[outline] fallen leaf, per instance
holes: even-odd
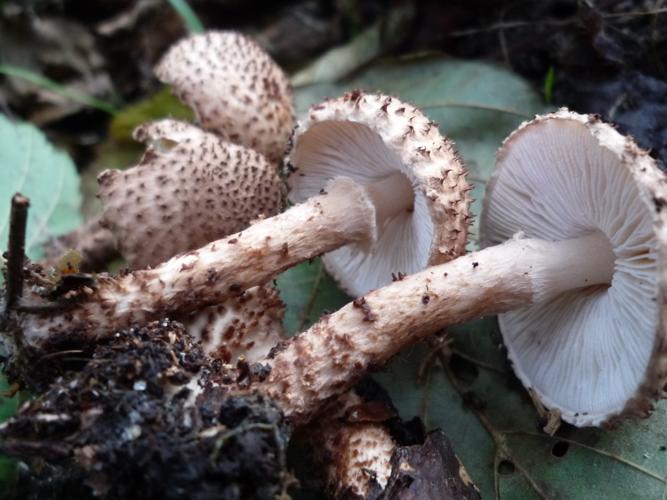
[[[79,178],[75,166],[69,156],[53,147],[38,129],[28,123],[14,122],[0,114],[0,203],[0,247],[6,248],[8,238],[10,203],[11,198],[17,191],[30,198],[26,239],[26,254],[33,260],[41,255],[41,244],[50,237],[64,233],[78,226],[82,222],[79,210],[81,202],[81,195],[79,191]]]

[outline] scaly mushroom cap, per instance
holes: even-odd
[[[282,160],[294,125],[294,108],[290,83],[284,72],[256,42],[240,33],[211,31],[184,39],[172,46],[156,67],[155,72],[160,80],[171,85],[176,96],[194,110],[202,126],[231,142],[244,145],[260,152],[273,162]]]
[[[291,201],[300,202],[319,193],[330,179],[341,176],[348,177],[365,187],[401,173],[412,186],[413,209],[401,211],[378,228],[377,242],[368,252],[356,245],[346,246],[323,256],[326,267],[348,293],[357,296],[391,282],[392,273],[411,274],[433,264],[443,263],[464,253],[469,219],[470,187],[465,178],[466,171],[450,140],[441,135],[436,124],[414,107],[391,96],[354,91],[336,99],[330,100],[311,108],[306,118],[297,128],[290,159],[296,170],[289,179]]]
[[[368,498],[376,484],[384,491],[392,472],[391,457],[397,445],[382,421],[356,420],[351,418],[351,414],[363,409],[366,401],[350,390],[336,399],[322,411],[321,416],[312,423],[308,435],[314,454],[314,460],[322,463],[325,469],[327,486],[332,498],[347,498],[356,495],[360,498]],[[386,405],[380,405],[383,411],[388,412],[387,419],[393,410]]]
[[[141,268],[160,263],[178,253],[202,246],[207,243],[244,229],[254,219],[279,213],[282,203],[283,187],[274,169],[261,154],[247,148],[226,142],[214,135],[189,124],[173,120],[162,120],[139,127],[134,133],[135,138],[147,144],[147,149],[139,165],[124,171],[106,170],[97,178],[100,185],[98,195],[104,207],[102,221],[116,236],[121,252],[133,268]]]
[[[599,425],[613,417],[631,414],[648,415],[653,399],[662,395],[667,378],[667,346],[665,296],[667,230],[665,223],[667,196],[666,178],[649,155],[638,148],[631,138],[625,137],[595,116],[582,115],[563,109],[524,124],[506,140],[498,153],[496,172],[488,186],[481,223],[482,245],[495,245],[510,238],[519,231],[530,237],[553,241],[578,237],[598,230],[608,237],[615,255],[615,267],[611,286],[584,288],[563,293],[543,303],[500,315],[499,322],[514,370],[525,386],[534,392],[547,408],[560,411],[562,419],[579,426]]]
[[[233,297],[219,305],[209,307],[182,320],[188,333],[194,338],[201,341],[204,352],[210,356],[228,363],[235,363],[242,354],[247,362],[254,363],[266,357],[272,348],[285,339],[282,323],[285,307],[276,289],[269,286],[251,288],[238,297]]]

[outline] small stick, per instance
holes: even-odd
[[[6,288],[7,294],[5,312],[8,312],[22,295],[23,291],[23,269],[25,254],[25,241],[28,209],[29,207],[29,199],[17,192],[12,199],[11,206],[9,236],[7,268],[6,276],[7,280]]]

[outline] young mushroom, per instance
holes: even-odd
[[[139,126],[134,133],[135,139],[145,143],[147,148],[139,165],[123,171],[109,170],[102,172],[98,178],[100,186],[98,195],[103,205],[102,224],[110,229],[116,238],[121,253],[133,268],[142,268],[160,263],[177,254],[200,246],[246,228],[254,219],[277,214],[281,209],[284,190],[275,170],[262,155],[248,148],[227,142],[214,135],[184,122],[168,119]]]
[[[171,259],[151,270],[137,271],[117,278],[99,277],[95,289],[79,290],[76,301],[62,314],[40,316],[26,315],[22,320],[27,342],[38,342],[61,332],[77,331],[84,335],[102,336],[138,321],[197,310],[218,303],[253,286],[264,284],[287,268],[321,254],[349,245],[355,245],[356,257],[364,264],[349,267],[347,277],[340,273],[337,277],[353,293],[389,282],[394,274],[399,276],[425,265],[449,260],[464,251],[469,198],[463,167],[450,142],[441,136],[436,126],[415,108],[392,97],[354,92],[314,108],[308,122],[308,129],[322,122],[320,131],[331,129],[330,139],[338,142],[338,154],[351,159],[366,142],[367,148],[356,169],[368,169],[367,177],[356,182],[348,177],[336,177],[325,186],[322,193],[276,216],[259,221],[243,231]],[[298,161],[302,147],[313,148],[306,129],[296,141],[295,152]],[[386,263],[377,266],[383,273],[360,272],[372,266],[374,251]],[[406,257],[410,244],[420,247],[413,260]],[[35,293],[27,293],[28,301],[42,302]],[[331,163],[341,166],[340,157],[331,153]],[[397,258],[388,260],[386,247],[391,247]],[[387,229],[403,227],[402,234],[389,234]],[[401,226],[393,225],[392,219],[401,219]]]
[[[203,127],[216,134],[227,142],[242,145],[260,152],[272,163],[274,169],[283,158],[294,127],[294,107],[292,93],[288,78],[276,63],[252,40],[236,32],[211,32],[181,40],[166,53],[154,70],[160,79],[173,85],[174,92],[195,111]],[[81,228],[52,240],[45,246],[46,258],[41,264],[51,266],[70,248],[76,249],[82,256],[81,269],[88,271],[101,270],[118,255],[117,243],[127,248],[120,248],[126,254],[137,243],[115,238],[113,232],[100,225],[100,218],[95,218]],[[134,134],[139,141],[160,142],[167,150],[170,142],[151,137],[158,125],[144,125]],[[151,258],[148,251],[136,248],[140,265],[159,263],[163,251]],[[193,140],[214,143],[213,136],[206,137],[195,127],[189,127]],[[174,120],[162,120],[160,127],[174,134]],[[150,163],[155,159],[145,155],[141,163]],[[251,211],[246,218],[252,219],[256,216]],[[170,167],[178,167],[172,160]],[[276,212],[264,212],[270,216]]]
[[[294,127],[294,112],[291,86],[286,74],[255,41],[237,32],[211,31],[181,40],[170,48],[155,68],[159,80],[171,85],[176,96],[194,110],[201,125],[226,140],[257,150],[274,163],[282,160]]]
[[[665,261],[665,212],[667,178],[649,155],[600,119],[563,110],[525,123],[505,141],[498,155],[498,168],[488,190],[482,222],[484,242],[498,244],[407,277],[352,302],[296,337],[286,348],[267,360],[272,370],[262,389],[281,402],[293,422],[308,421],[323,401],[344,391],[372,366],[380,366],[403,347],[442,328],[485,315],[501,313],[501,327],[518,376],[549,408],[558,410],[564,420],[579,426],[601,424],[616,416],[648,414],[653,399],[662,395],[667,369],[663,281]]]

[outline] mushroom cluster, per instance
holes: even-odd
[[[102,221],[111,231],[123,256],[135,268],[156,264],[181,251],[198,246],[230,232],[230,227],[244,228],[253,214],[275,212],[281,189],[276,177],[259,153],[220,140],[217,136],[182,122],[163,120],[137,128],[134,137],[148,145],[140,165],[124,171],[106,171],[100,177],[100,197],[104,207]],[[200,302],[191,309],[169,309],[184,323],[189,334],[200,340],[206,352],[227,363],[242,359],[247,363],[263,357],[281,340],[282,304],[273,288],[255,287],[204,308]],[[396,445],[380,422],[370,422],[349,432],[343,422],[332,425],[345,439],[379,439],[389,446],[376,462],[343,461],[328,479],[332,489],[366,495],[372,482],[384,488],[389,478],[389,460]],[[384,125],[373,117],[373,105],[380,106],[386,115],[389,98],[366,96],[371,105],[356,120],[367,120],[375,127]],[[439,171],[426,164],[417,169],[417,196],[423,197],[422,191],[427,191],[429,176]],[[382,208],[382,226],[392,213],[382,189],[369,189]],[[240,142],[252,142],[253,128],[239,127],[233,138]],[[406,104],[410,110],[404,118],[405,106],[397,112],[401,119],[420,124],[421,114]],[[416,134],[409,133],[396,150],[403,155],[407,155]],[[445,160],[452,149],[436,132],[430,135],[437,139],[434,154],[445,148]],[[437,199],[426,204],[438,215],[442,210]],[[54,350],[54,335],[49,334],[42,345]],[[409,192],[404,205],[411,205],[415,194],[406,179]],[[454,165],[457,184],[465,185],[458,165]],[[163,60],[162,66],[169,62],[179,51],[171,51]],[[207,99],[191,101],[195,108],[206,105]],[[435,126],[422,119],[426,135]],[[216,122],[210,115],[204,122],[212,129]],[[446,247],[440,244],[434,254],[434,258]],[[465,202],[466,191],[461,191],[459,202]],[[94,333],[97,339],[104,335],[95,327]],[[221,40],[222,33],[205,39]],[[436,240],[443,233],[435,225]],[[465,217],[467,204],[463,203],[460,210]],[[419,236],[428,243],[430,234]],[[419,160],[423,158],[429,156],[420,150]],[[387,146],[382,154],[393,154]],[[404,207],[399,205],[393,212],[401,212]],[[345,401],[357,401],[352,394]],[[218,120],[223,118],[222,113],[215,113]],[[358,92],[353,101],[363,96]],[[450,239],[461,241],[453,234]]]
[[[165,54],[155,69],[157,76],[172,87],[177,96],[192,108],[199,120],[199,127],[175,120],[167,119],[139,127],[134,133],[135,139],[146,144],[146,152],[138,165],[124,171],[108,171],[100,176],[102,187],[99,193],[104,209],[101,217],[91,220],[87,226],[48,243],[46,265],[52,265],[65,249],[73,247],[82,254],[81,269],[95,271],[102,270],[119,252],[135,268],[158,264],[177,253],[192,249],[241,229],[257,218],[274,215],[282,208],[283,189],[278,180],[278,170],[294,126],[294,109],[289,81],[282,69],[250,38],[237,32],[224,31],[192,36],[179,42]],[[185,220],[194,215],[198,225],[191,224],[186,234],[175,233],[165,234],[151,249],[143,245],[142,229],[148,233],[161,231],[164,221],[169,228],[171,217],[181,217]]]
[[[9,319],[22,348],[43,350],[76,338],[103,343],[136,326],[149,324],[169,350],[179,336],[199,340],[203,356],[214,356],[224,369],[192,369],[176,385],[190,388],[184,406],[211,405],[206,396],[215,393],[215,406],[234,397],[260,397],[281,425],[276,440],[315,421],[328,460],[330,489],[337,498],[350,493],[368,498],[377,489],[389,491],[395,474],[397,442],[382,425],[387,415],[356,421],[349,416],[367,403],[350,391],[371,368],[381,366],[407,346],[443,328],[481,316],[497,314],[514,372],[534,396],[564,420],[578,426],[596,426],[630,415],[647,415],[667,383],[667,340],[663,315],[667,179],[648,154],[597,117],[561,110],[522,124],[501,146],[485,198],[481,222],[482,250],[465,255],[470,198],[465,169],[452,144],[421,111],[395,97],[354,91],[314,106],[295,132],[289,157],[292,207],[279,214],[283,190],[276,173],[294,126],[288,79],[254,43],[237,34],[212,33],[193,37],[174,46],[156,70],[194,110],[205,130],[170,119],[140,127],[134,135],[149,145],[140,165],[124,172],[105,172],[99,177],[104,223],[113,233],[121,252],[136,270],[74,284],[58,295],[48,285],[48,273],[36,266],[26,268],[24,298]],[[269,282],[284,269],[320,255],[334,278],[355,299],[291,339],[284,338],[281,326],[283,305]],[[36,406],[28,408],[0,431],[15,428],[21,417],[33,418]],[[183,322],[185,328],[149,323],[167,317]],[[272,480],[284,485],[283,475]]]

